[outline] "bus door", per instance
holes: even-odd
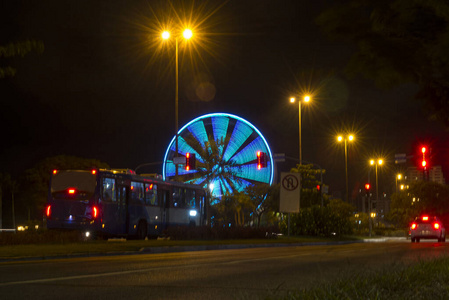
[[[160,197],[161,197],[160,201],[161,205],[161,229],[166,229],[168,226],[169,219],[170,197],[170,191],[168,190],[161,190]]]
[[[128,216],[128,201],[129,189],[127,186],[123,186],[119,185],[117,190],[118,192],[117,214],[116,227],[117,229],[116,234],[127,234],[128,232],[129,217]]]

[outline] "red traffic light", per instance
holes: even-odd
[[[369,191],[370,189],[370,184],[368,183],[366,184],[365,185],[365,190]]]
[[[422,150],[423,155],[425,153],[427,149],[425,148],[427,147],[422,147],[421,152]]]
[[[196,168],[196,154],[192,153],[186,153],[186,162],[185,169],[186,171],[195,170]]]

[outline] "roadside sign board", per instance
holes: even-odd
[[[276,162],[285,162],[285,153],[275,153],[273,157]]]
[[[280,212],[289,213],[298,213],[300,206],[300,173],[292,173],[282,172],[281,175],[280,203]]]
[[[180,156],[182,157],[175,157],[173,158],[173,162],[175,165],[180,164],[186,164],[186,157],[184,156]]]
[[[400,153],[402,154],[395,154],[395,164],[397,164],[406,163],[407,159],[407,155],[404,153]]]

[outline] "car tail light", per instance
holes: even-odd
[[[75,192],[75,188],[70,188],[67,190],[68,194],[74,195],[76,191]]]
[[[94,169],[92,169],[91,172],[94,176],[95,175],[97,171]]]
[[[440,229],[440,224],[438,223],[434,223],[433,226],[433,228],[437,230]]]
[[[417,223],[412,223],[411,225],[411,229],[414,230],[417,228]]]
[[[51,215],[51,205],[48,205],[46,209],[46,215],[47,219],[50,219]]]
[[[429,219],[429,217],[427,216],[423,216],[422,219],[424,221],[428,221]]]

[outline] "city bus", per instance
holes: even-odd
[[[201,226],[207,224],[208,191],[200,185],[185,184],[181,182],[165,181],[154,177],[137,175],[133,170],[117,170],[96,169],[92,170],[53,170],[48,193],[48,201],[45,210],[47,229],[58,229],[81,230],[86,236],[90,235],[108,237],[132,237],[143,239],[149,236],[158,236],[167,228],[171,226]]]

